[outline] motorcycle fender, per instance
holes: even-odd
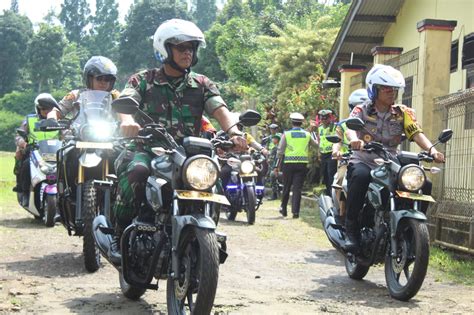
[[[101,161],[103,159],[94,152],[83,152],[79,159],[80,165],[87,168],[91,168],[97,166]]]
[[[421,221],[427,221],[427,217],[421,212],[411,209],[407,209],[405,210],[401,210],[391,211],[390,214],[390,219],[391,237],[394,238],[396,234],[398,225],[401,220],[405,218],[410,218],[415,219]]]
[[[190,225],[198,227],[198,228],[215,230],[216,226],[215,222],[211,218],[201,214],[193,214],[191,215],[175,216],[172,218],[173,238],[172,243],[172,248],[177,248],[182,231],[186,226]]]
[[[56,195],[58,193],[57,186],[56,184],[49,184],[45,186],[44,192],[49,195]]]
[[[324,226],[325,221],[328,216],[332,216],[334,215],[332,212],[333,206],[333,202],[331,198],[329,196],[325,195],[321,195],[319,198],[319,209],[321,222]]]

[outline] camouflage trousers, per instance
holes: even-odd
[[[151,156],[148,152],[138,151],[134,152],[129,150],[124,150],[118,157],[114,164],[118,179],[117,196],[113,208],[117,224],[123,228],[129,225],[134,217],[136,216],[135,210],[139,204],[145,200],[145,193],[146,181],[150,174],[150,168]]]

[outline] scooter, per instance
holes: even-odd
[[[29,192],[17,192],[17,198],[18,202],[22,207],[33,215],[35,219],[42,220],[47,227],[53,227],[55,224],[55,219],[57,212],[57,193],[56,160],[56,152],[62,147],[62,142],[57,139],[51,139],[47,140],[42,140],[29,145],[29,159],[31,179],[31,183]],[[23,129],[17,129],[17,133],[27,141],[28,135]]]

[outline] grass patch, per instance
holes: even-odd
[[[6,152],[0,151],[0,182],[3,181],[16,181],[14,173],[13,175],[14,159],[14,153],[12,152]]]
[[[444,250],[438,247],[432,246],[430,250],[430,259],[429,266],[436,269],[437,273],[435,273],[436,281],[451,281],[455,283],[462,284],[470,286],[474,286],[474,261],[471,256],[457,254],[448,250]]]

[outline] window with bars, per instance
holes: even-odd
[[[413,87],[413,76],[412,76],[405,78],[405,86],[402,97],[402,104],[403,104],[409,107],[412,107]]]

